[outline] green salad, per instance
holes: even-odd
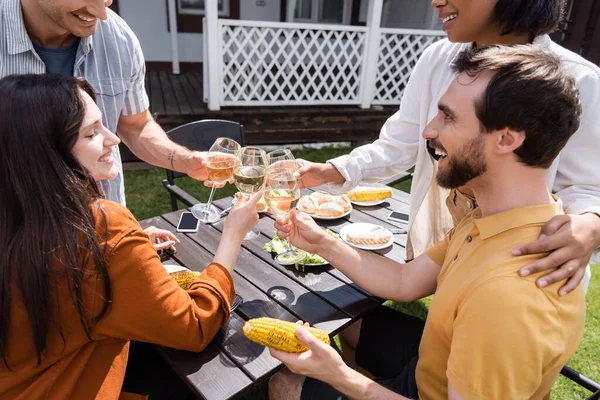
[[[264,245],[264,249],[268,252],[277,255],[283,253],[287,250],[287,242],[285,239],[279,238],[275,231],[272,240],[268,242]],[[320,264],[327,264],[327,261],[322,257],[318,255],[314,254],[309,254],[305,259],[300,262],[295,264],[296,269],[304,271],[305,265]],[[338,234],[326,228],[325,232],[336,238],[340,238]],[[295,249],[298,249],[294,246],[291,246]]]

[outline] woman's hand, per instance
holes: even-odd
[[[249,198],[241,193],[236,193],[237,202],[234,207],[230,210],[229,214],[225,221],[223,234],[236,232],[240,234],[242,239],[256,224],[259,219],[258,213],[256,211],[256,204],[262,198],[262,190],[253,195]]]
[[[523,267],[520,271],[521,276],[525,276],[542,271],[549,271],[549,273],[537,279],[536,283],[540,287],[544,287],[561,280],[568,278],[567,282],[559,290],[560,296],[565,295],[577,287],[581,281],[594,249],[600,244],[600,217],[594,214],[585,214],[581,215],[559,215],[554,217],[543,226],[539,240],[535,242],[512,249],[515,256],[551,252],[549,255]]]
[[[319,247],[324,244],[324,239],[329,236],[318,226],[310,216],[300,211],[293,210],[288,218],[280,217],[276,217],[275,227],[277,230],[277,235],[281,238],[287,238],[291,244],[312,254],[319,254]]]
[[[302,166],[295,172],[295,176],[301,188],[309,188],[331,183],[341,183],[345,182],[345,179],[333,164],[329,163],[315,163],[300,159],[295,160]]]
[[[174,245],[180,241],[173,233],[167,230],[157,228],[152,225],[144,230],[148,235],[152,244],[156,251],[164,250],[168,248],[173,251],[175,251]]]

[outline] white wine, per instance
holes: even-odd
[[[300,196],[299,190],[287,189],[272,189],[265,192],[264,197],[265,201],[274,213],[278,215],[285,215],[295,208]]]
[[[251,194],[261,189],[265,180],[265,168],[261,166],[242,166],[236,168],[233,173],[235,184],[239,191],[247,194]]]
[[[227,156],[214,156],[209,158],[207,164],[208,180],[218,183],[223,183],[230,179],[232,175],[233,170],[237,160],[233,157]]]

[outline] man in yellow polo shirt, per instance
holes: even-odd
[[[581,286],[560,299],[556,291],[564,282],[558,282],[540,289],[535,284],[537,273],[522,279],[518,269],[545,255],[514,257],[511,252],[514,247],[537,239],[544,223],[563,212],[561,204],[546,188],[545,171],[578,127],[581,114],[579,95],[574,79],[563,70],[558,59],[535,46],[517,46],[467,50],[456,59],[454,66],[457,77],[438,104],[438,114],[422,132],[439,159],[436,180],[442,186],[472,192],[479,206],[455,227],[444,240],[410,263],[403,265],[375,254],[356,249],[323,233],[309,216],[295,211],[288,220],[277,219],[278,235],[289,239],[296,246],[321,255],[360,286],[377,296],[403,302],[410,301],[435,293],[426,323],[384,307],[365,316],[355,338],[357,363],[377,377],[374,381],[349,368],[332,348],[321,343],[299,326],[296,333],[311,351],[297,355],[271,349],[271,353],[289,367],[270,381],[270,399],[357,399],[542,399],[548,395],[561,368],[576,350],[582,335],[585,317],[585,302]]]

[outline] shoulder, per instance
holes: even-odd
[[[130,211],[120,204],[109,200],[99,199],[92,204],[92,208],[95,219],[96,229],[100,242],[106,244],[110,249],[121,241],[125,236],[130,235],[135,232],[143,232],[143,230],[138,222]]]
[[[445,38],[431,44],[423,53],[422,57],[428,61],[432,62],[443,63],[449,65],[461,51],[472,45],[469,43],[452,43],[446,38]]]
[[[570,73],[578,80],[585,78],[591,78],[600,84],[600,67],[592,63],[581,56],[569,50],[550,40],[549,39],[548,49],[560,59],[565,69]]]
[[[411,74],[411,80],[415,75],[415,79],[433,88],[437,88],[444,85],[444,82],[453,77],[451,66],[455,58],[463,49],[467,48],[471,44],[453,43],[446,39],[442,39],[432,44],[424,50]]]

